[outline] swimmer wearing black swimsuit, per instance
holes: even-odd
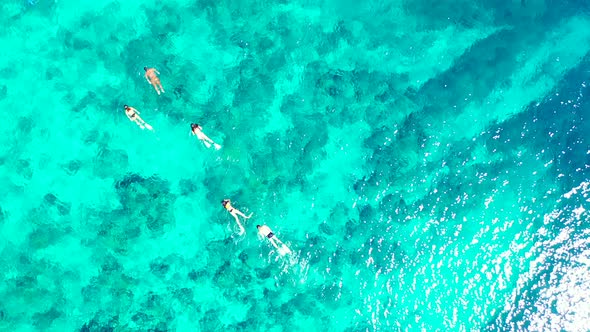
[[[290,253],[291,253],[291,251],[283,242],[279,240],[268,226],[264,225],[258,225],[256,226],[261,236],[264,237],[268,238],[272,246],[276,248],[280,255],[284,255]]]

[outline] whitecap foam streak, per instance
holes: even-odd
[[[560,210],[555,210],[550,213],[545,215],[544,218],[544,224],[547,225],[553,221],[559,218],[562,213],[562,211]],[[545,235],[546,231],[546,229],[542,228],[538,231],[542,234],[540,235]]]
[[[576,219],[580,220],[580,216],[586,211],[584,207],[582,206],[581,206],[577,208],[573,210],[573,211],[575,215]]]
[[[587,194],[590,190],[589,186],[590,184],[589,182],[583,182],[578,186],[573,188],[562,196],[569,200],[570,197],[578,192],[578,190],[581,190],[581,194],[585,197],[587,197]]]

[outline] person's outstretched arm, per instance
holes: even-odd
[[[248,216],[247,216],[243,213],[240,211],[236,209],[234,209],[236,213],[245,218],[245,219],[249,219],[252,215],[254,213],[252,213]]]

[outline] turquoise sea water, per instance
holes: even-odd
[[[308,1],[136,1],[8,0],[0,3],[0,164],[0,331],[590,331],[590,229],[588,221],[590,146],[588,116],[590,104],[590,4],[585,1],[518,0],[512,1]],[[284,258],[256,236],[256,224],[266,224],[295,252]],[[245,222],[247,233],[239,237],[234,221],[219,202],[230,197],[235,207],[254,216]],[[207,149],[190,134],[190,122],[200,122],[206,134],[223,145],[222,150]],[[158,68],[166,93],[160,96],[143,79],[143,66]],[[134,106],[155,131],[143,131],[125,117],[123,104]]]

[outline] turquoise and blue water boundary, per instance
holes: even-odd
[[[589,250],[588,221],[589,110],[590,14],[586,2],[529,0],[496,4],[467,1],[442,2],[262,1],[8,1],[0,3],[0,109],[4,115],[0,125],[0,274],[0,329],[8,331],[463,331],[586,331],[590,321],[587,299]],[[267,224],[294,252],[282,257],[256,235],[256,224]],[[226,198],[252,218],[245,222],[246,234],[238,237],[235,223],[219,202]],[[208,150],[189,134],[193,121],[224,148]],[[156,67],[167,93],[158,96],[145,80],[143,66]],[[136,107],[155,131],[141,130],[125,117],[123,105]]]

